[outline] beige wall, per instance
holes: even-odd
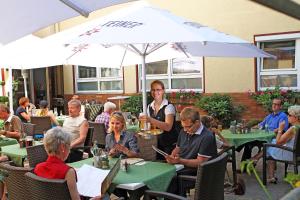
[[[66,67],[65,65],[63,69],[64,87],[64,93],[65,95],[70,94],[74,94],[73,87],[73,69],[71,65],[66,65]]]
[[[124,68],[124,92],[127,93],[136,93],[137,89],[136,80],[137,82],[136,73],[137,73],[136,66],[127,66],[125,67]]]
[[[150,3],[158,7],[169,10],[174,14],[184,17],[223,32],[237,36],[250,42],[253,42],[253,38],[255,34],[262,34],[279,32],[300,31],[300,21],[296,20],[292,18],[250,1],[240,0],[163,0],[149,0]],[[209,93],[216,92],[243,92],[249,90],[255,90],[255,72],[254,59],[206,58],[204,67],[205,73],[204,77],[205,83],[205,92]],[[125,92],[135,91],[135,81],[131,78],[136,73],[131,73],[131,68],[125,70]],[[48,32],[59,29],[63,30],[76,24],[86,21],[83,17],[77,18],[60,23],[59,26],[53,27]],[[90,19],[108,14],[115,9],[118,9],[125,5],[119,5],[96,12],[90,16]],[[65,83],[65,92],[70,91],[73,86]],[[43,34],[47,32],[46,30]]]

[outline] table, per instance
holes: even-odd
[[[234,134],[232,133],[228,130],[223,130],[222,133],[222,135],[230,144],[235,146],[236,148],[246,143],[257,140],[260,141],[271,142],[272,138],[276,137],[274,136],[276,135],[272,132],[266,132],[262,130],[253,131],[249,133],[241,134]]]
[[[18,144],[18,141],[15,139],[14,138],[0,137],[0,147],[8,146],[9,145]]]
[[[20,145],[18,144],[12,144],[14,145],[10,145],[1,147],[1,153],[8,156],[16,165],[17,166],[23,166],[23,162],[26,157],[27,159],[27,153],[26,148],[20,148]],[[41,142],[35,141],[34,145],[39,145],[44,144]]]
[[[137,197],[138,195],[133,192],[145,186],[152,190],[162,191],[166,191],[172,178],[175,174],[177,170],[181,169],[184,167],[179,165],[176,167],[170,164],[158,162],[150,162],[147,161],[139,163],[143,165],[136,164],[129,167],[129,171],[127,172],[120,170],[115,178],[114,178],[112,187],[122,188],[128,190],[131,198],[134,199],[132,196]],[[70,163],[69,165],[75,168],[80,168],[84,164],[92,165],[93,162],[93,158],[89,158],[78,162]],[[114,162],[114,159],[110,159],[110,162]]]

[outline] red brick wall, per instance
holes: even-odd
[[[240,104],[244,106],[245,110],[243,114],[242,113],[242,118],[247,120],[254,119],[263,119],[267,114],[267,113],[263,108],[263,107],[257,104],[255,100],[250,97],[249,97],[247,93],[227,93],[232,97],[234,104]],[[136,95],[134,94],[79,94],[79,97],[81,101],[90,100],[95,100],[99,103],[105,103],[109,97],[126,95],[127,96]],[[73,95],[65,95],[65,98],[67,101],[70,100]],[[187,106],[193,106],[193,104],[189,105],[182,105],[181,108],[177,109],[178,110],[182,109]],[[205,115],[208,114],[204,111],[200,109],[200,113],[201,115]],[[118,100],[111,100],[117,105],[117,109],[119,109],[118,106]],[[121,100],[121,106],[122,104],[124,100]],[[206,95],[213,95],[211,94],[203,94]],[[176,102],[175,105],[176,107]]]

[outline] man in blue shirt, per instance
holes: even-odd
[[[274,98],[272,102],[272,113],[271,113],[267,116],[265,118],[262,122],[258,124],[258,128],[260,129],[264,129],[264,130],[277,133],[279,125],[282,121],[285,121],[285,125],[284,130],[285,132],[288,128],[288,119],[287,115],[283,112],[281,111],[282,105],[282,100],[278,98]],[[252,149],[256,146],[257,146],[260,150],[264,142],[256,140],[245,144],[244,152],[241,161],[246,160],[251,158]],[[242,146],[241,146],[237,148],[238,151],[242,149],[244,147]]]

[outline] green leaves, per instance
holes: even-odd
[[[208,96],[200,97],[202,98],[198,101],[197,101],[195,105],[200,108],[205,110],[209,113],[208,114],[222,122],[225,127],[229,127],[231,121],[238,118],[240,113],[244,110],[243,106],[239,105],[237,106],[233,105],[233,103],[231,97],[227,95],[215,94],[211,95],[213,96]]]
[[[300,174],[288,173],[286,177],[283,179],[287,182],[294,188],[296,187],[295,185],[299,180],[300,182]]]
[[[244,172],[246,169],[247,174],[250,175],[251,175],[252,172],[255,176],[259,184],[267,196],[269,200],[270,199],[271,200],[272,198],[268,190],[265,185],[264,185],[257,172],[254,166],[254,161],[252,160],[245,160],[247,161],[242,161],[240,165],[241,172]]]
[[[255,93],[251,93],[251,96],[268,111],[271,112],[272,110],[272,101],[274,98],[278,98],[283,100],[283,108],[281,108],[285,111],[287,111],[288,107],[295,104],[295,98],[300,98],[300,94],[291,90],[283,90],[278,86],[274,88],[276,89],[267,89],[264,91],[260,91]]]

